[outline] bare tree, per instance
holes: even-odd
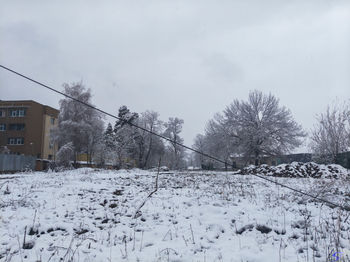
[[[164,133],[165,136],[169,138],[173,142],[170,142],[170,147],[168,147],[168,151],[170,151],[170,155],[172,156],[171,163],[171,167],[175,169],[178,169],[182,160],[183,160],[184,155],[184,151],[182,147],[177,144],[177,143],[181,143],[182,144],[184,140],[179,135],[182,131],[182,126],[185,122],[183,120],[176,117],[174,118],[170,117],[168,121],[165,125],[166,129]]]
[[[149,167],[149,161],[153,162],[154,154],[156,154],[159,148],[156,147],[162,144],[158,142],[159,138],[151,134],[145,130],[148,130],[156,133],[160,133],[163,128],[163,123],[158,119],[159,115],[157,112],[147,110],[139,115],[141,116],[137,118],[135,122],[137,125],[145,129],[134,129],[134,132],[132,133],[133,143],[134,146],[132,147],[130,152],[132,156],[136,161],[138,167],[141,168]]]
[[[206,143],[205,139],[207,138],[204,135],[200,134],[199,134],[195,137],[194,141],[193,148],[197,150],[202,153],[207,153]],[[198,166],[203,167],[205,163],[205,158],[202,154],[196,153],[194,153],[194,159],[196,166]]]
[[[280,107],[278,99],[271,94],[265,95],[260,91],[251,91],[247,102],[243,101],[235,100],[224,110],[223,119],[221,123],[225,125],[230,137],[236,145],[239,153],[248,158],[254,158],[256,164],[259,164],[260,157],[264,155],[279,155],[288,152],[302,144],[302,138],[306,136],[300,125],[295,122],[290,111],[285,107]]]
[[[133,166],[136,166],[140,168],[146,168],[156,164],[160,157],[164,152],[164,145],[162,140],[158,137],[156,137],[145,130],[149,130],[156,133],[161,133],[163,128],[163,123],[159,119],[159,113],[152,111],[146,111],[140,114],[130,112],[130,111],[125,105],[119,108],[118,116],[119,120],[117,120],[113,129],[111,124],[108,124],[103,136],[103,144],[101,147],[102,150],[99,155],[99,161],[102,165],[105,159],[106,161],[121,168]],[[144,130],[135,127],[134,125],[144,128]]]
[[[140,130],[140,136],[142,137],[141,141],[143,146],[139,148],[139,167],[142,168],[148,167],[149,162],[156,159],[154,155],[157,155],[159,160],[160,155],[158,155],[163,149],[163,141],[146,131]],[[141,119],[140,117],[139,125],[150,131],[157,133],[161,133],[163,128],[163,122],[159,118],[159,114],[154,111],[147,111],[141,113]]]
[[[232,138],[230,131],[231,130],[230,126],[225,124],[225,120],[221,114],[215,114],[213,119],[208,122],[206,126],[205,135],[206,133],[206,139],[207,149],[209,153],[216,156],[225,161],[225,171],[228,167],[227,164],[231,162],[230,156],[235,152],[237,152],[237,139]],[[212,166],[218,165],[218,163],[213,163]]]
[[[350,146],[350,136],[349,138],[350,130],[349,126],[350,124],[350,119],[349,108],[345,106],[338,106],[334,105],[332,106],[328,106],[326,112],[321,114],[317,116],[317,123],[312,130],[310,147],[315,155],[315,160],[320,162],[329,163],[337,163],[337,154],[344,152],[348,150]]]
[[[108,123],[106,130],[103,133],[102,138],[100,142],[96,148],[96,152],[94,156],[94,162],[100,166],[105,166],[105,164],[114,165],[115,163],[115,151],[116,149],[114,133],[111,123]]]

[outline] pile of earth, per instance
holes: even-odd
[[[304,163],[300,162],[293,162],[289,164],[283,164],[276,166],[260,165],[262,166],[251,166],[247,167],[240,171],[241,174],[261,174],[269,176],[282,177],[302,177],[325,178],[349,178],[350,175],[348,170],[339,165],[333,164],[329,165],[317,164],[313,162]]]

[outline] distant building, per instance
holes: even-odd
[[[339,164],[348,169],[350,169],[350,151],[346,152],[340,153],[337,155],[336,162],[338,164]]]
[[[37,156],[37,158],[53,160],[56,152],[57,152],[57,145],[50,143],[50,129],[58,125],[58,119],[59,111],[49,106],[43,105],[31,100],[17,101],[6,101],[0,100],[0,147],[7,147],[11,154],[20,154]]]

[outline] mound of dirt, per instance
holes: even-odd
[[[300,162],[293,162],[290,164],[283,164],[276,166],[260,165],[262,166],[250,166],[245,168],[241,170],[241,174],[261,174],[269,176],[282,177],[298,177],[329,178],[343,178],[350,177],[349,171],[341,166],[333,164],[329,165],[317,164],[313,162],[304,163]]]

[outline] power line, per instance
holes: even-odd
[[[109,113],[105,111],[87,103],[82,101],[55,89],[47,85],[35,80],[16,71],[4,66],[0,64],[0,67],[30,81],[35,83],[48,89],[54,92],[64,96],[84,105],[97,111],[113,118],[127,123],[130,125],[142,130],[151,134],[159,137],[172,143],[197,153],[224,164],[228,164],[226,162],[217,158],[201,152],[195,149],[173,140],[160,134],[137,125],[124,119]]]
[[[178,142],[171,139],[163,135],[156,133],[155,132],[142,127],[135,124],[105,111],[87,103],[73,97],[55,89],[32,78],[22,74],[16,71],[5,66],[0,64],[0,67],[14,74],[19,76],[32,82],[48,89],[54,92],[64,96],[99,112],[106,115],[118,120],[125,122],[134,127],[142,130],[156,136],[161,138],[173,144],[175,144],[191,151],[223,164],[231,166],[232,165],[218,158],[202,152]],[[333,207],[338,207],[343,210],[350,211],[350,206],[343,206],[321,198],[283,184],[265,177],[255,174],[251,174],[254,176],[267,181],[286,188],[309,197],[320,201],[328,204]]]

